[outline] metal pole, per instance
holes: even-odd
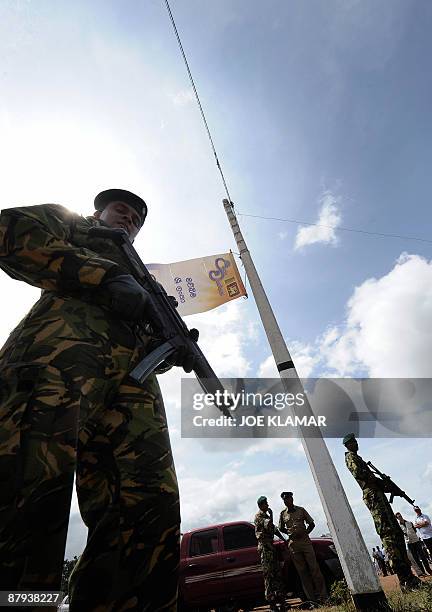
[[[301,439],[325,513],[347,583],[357,610],[364,612],[374,610],[390,610],[364,541],[323,438],[302,438]],[[278,324],[239,227],[232,203],[224,199],[223,204],[235,238],[257,306],[282,382],[295,378],[301,384],[293,362]]]

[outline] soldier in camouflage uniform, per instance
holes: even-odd
[[[412,574],[411,567],[407,554],[404,540],[404,536],[385,494],[387,491],[385,483],[374,475],[367,464],[358,454],[358,444],[354,434],[349,434],[343,438],[343,443],[347,449],[345,456],[346,465],[360,486],[363,492],[363,500],[370,512],[374,521],[376,530],[387,553],[391,569],[398,577],[402,587],[415,588],[421,585],[421,581]]]
[[[87,545],[72,575],[70,612],[171,611],[176,610],[179,551],[179,497],[163,402],[155,375],[140,384],[128,377],[128,373],[155,343],[145,322],[158,320],[149,295],[132,277],[130,265],[120,249],[111,241],[89,236],[89,230],[96,226],[123,227],[133,241],[145,219],[148,208],[142,199],[126,190],[108,190],[96,196],[94,216],[84,218],[59,205],[50,204],[2,210],[0,221],[0,265],[10,277],[43,289],[41,297],[9,337],[0,354],[0,590],[59,590],[60,586],[74,474],[77,468],[77,493],[82,517],[88,529]],[[192,364],[181,362],[189,371]]]
[[[264,580],[265,590],[265,597],[270,605],[270,610],[274,611],[279,610],[282,612],[287,609],[284,604],[285,598],[285,590],[281,575],[281,572],[276,549],[274,548],[273,541],[275,533],[283,539],[280,533],[273,523],[273,514],[268,505],[266,496],[260,496],[257,501],[259,511],[255,516],[254,522],[255,528],[255,534],[258,541],[258,550],[260,557]]]

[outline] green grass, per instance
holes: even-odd
[[[421,589],[414,591],[403,593],[396,591],[387,594],[387,598],[390,605],[394,612],[432,612],[432,582],[424,584]],[[355,612],[355,606],[349,601],[329,607],[319,608],[320,612]]]

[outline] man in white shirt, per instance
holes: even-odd
[[[425,576],[426,573],[431,574],[432,572],[426,560],[423,556],[422,545],[421,541],[416,532],[416,529],[413,523],[403,518],[401,513],[397,512],[395,515],[404,534],[405,541],[412,556],[420,571],[420,575]]]
[[[414,509],[417,516],[416,520],[414,521],[414,525],[418,531],[422,540],[428,549],[432,558],[432,530],[431,521],[428,515],[422,513],[421,509],[417,506],[414,506]]]

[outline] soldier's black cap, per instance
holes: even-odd
[[[147,206],[144,200],[135,194],[127,190],[121,189],[109,189],[101,192],[95,197],[94,204],[96,210],[102,211],[110,202],[121,201],[133,207],[137,211],[141,218],[141,225],[144,223],[148,210]]]
[[[267,497],[263,496],[260,496],[257,500],[257,504],[259,505],[264,502],[267,501]]]
[[[292,497],[294,493],[285,491],[280,494],[280,495],[283,500],[287,497]]]
[[[356,438],[354,433],[349,433],[343,438],[342,442],[345,446],[349,441],[353,440],[357,439]]]

